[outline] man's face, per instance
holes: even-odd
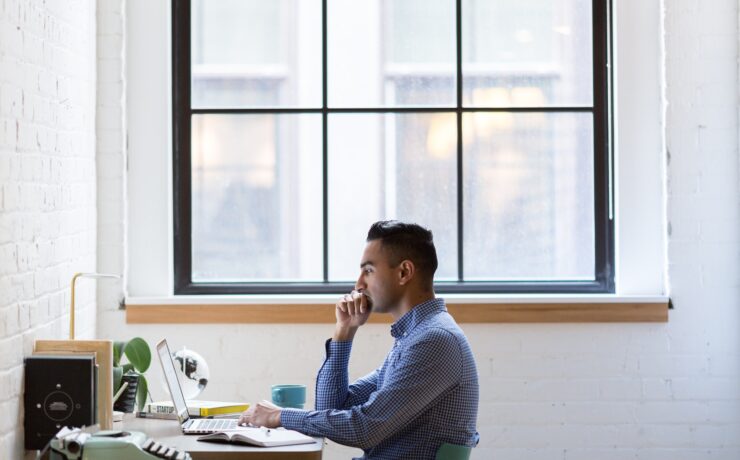
[[[365,293],[369,299],[369,304],[374,312],[386,313],[397,308],[403,291],[399,281],[400,266],[392,267],[380,240],[374,240],[367,243],[361,262],[360,275],[356,283],[356,289]]]

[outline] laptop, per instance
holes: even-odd
[[[237,418],[190,418],[184,395],[177,377],[176,369],[166,339],[162,339],[157,345],[157,351],[164,375],[178,420],[180,422],[183,434],[204,434],[227,430],[240,429]]]

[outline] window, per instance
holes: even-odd
[[[436,281],[438,292],[613,292],[613,222],[611,218],[609,153],[608,32],[607,4],[596,0],[281,0],[196,0],[173,2],[173,67],[175,291],[180,294],[346,292],[356,279],[366,231],[373,221],[389,218],[415,221],[433,230],[440,260]]]

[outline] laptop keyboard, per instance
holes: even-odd
[[[238,428],[237,419],[204,419],[206,420],[201,420],[198,426],[198,430],[219,430],[234,429]]]

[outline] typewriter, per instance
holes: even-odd
[[[63,427],[51,440],[49,446],[49,459],[54,460],[154,460],[158,459],[181,460],[192,460],[188,453],[156,442],[149,438],[142,432],[113,430],[101,431],[91,434],[80,429]]]

